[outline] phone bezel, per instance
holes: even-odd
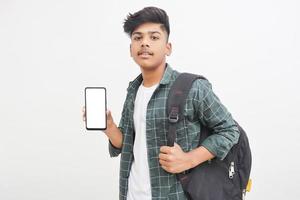
[[[85,87],[85,113],[87,110],[87,102],[86,91],[89,89],[104,89],[105,97],[105,111],[106,113],[107,111],[107,95],[106,88],[104,87]],[[105,127],[106,128],[88,128],[87,125],[87,115],[86,113],[85,120],[85,126],[87,130],[106,130],[107,128],[107,116],[105,112]]]

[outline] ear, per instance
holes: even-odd
[[[132,50],[131,52],[132,48],[130,43],[130,50],[129,48],[130,52],[130,56],[133,57],[132,54]]]
[[[168,56],[170,56],[172,52],[172,45],[169,41],[166,45],[166,53],[164,53]]]

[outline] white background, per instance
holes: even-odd
[[[171,31],[170,40],[173,44],[173,54],[167,59],[171,66],[179,71],[185,71],[205,75],[213,85],[214,90],[236,119],[248,133],[253,153],[253,166],[252,170],[253,188],[247,196],[249,200],[267,199],[278,200],[286,199],[290,200],[299,199],[300,193],[299,129],[300,43],[300,4],[298,0],[262,0],[242,1],[238,0],[218,1],[106,1],[92,0],[86,1],[64,0],[34,1],[0,0],[0,103],[1,107],[0,124],[0,200],[75,200],[118,199],[119,158],[109,158],[106,136],[101,132],[86,132],[81,116],[81,108],[84,103],[84,86],[106,86],[108,93],[108,106],[112,111],[115,121],[119,121],[128,82],[133,79],[140,73],[139,68],[132,60],[129,54],[129,38],[123,33],[122,24],[127,14],[151,5],[158,6],[166,10],[170,16]]]

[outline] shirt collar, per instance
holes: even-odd
[[[167,62],[163,77],[162,78],[160,81],[159,85],[166,85],[170,82],[171,78],[171,76],[174,70],[171,67]],[[134,80],[129,83],[129,88],[128,86],[127,91],[133,90],[137,90],[141,83],[142,83],[143,79],[142,74],[141,74],[134,79]]]

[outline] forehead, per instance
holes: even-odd
[[[157,32],[162,34],[166,32],[162,28],[162,24],[156,23],[145,23],[143,24],[142,24],[135,29],[132,33],[133,34],[145,34],[150,33]]]

